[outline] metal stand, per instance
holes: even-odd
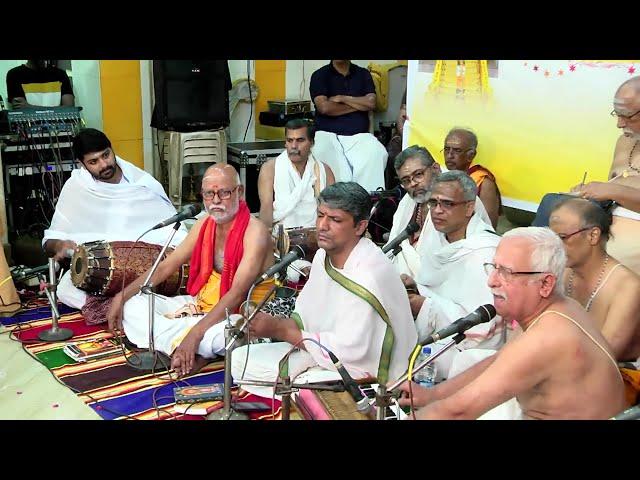
[[[235,339],[242,337],[242,335],[237,327],[231,323],[229,316],[227,314],[227,322],[224,334],[227,345],[225,353],[224,378],[224,388],[223,405],[222,409],[214,411],[207,416],[207,420],[248,420],[249,417],[245,414],[240,412],[236,412],[231,406],[231,385],[233,381],[231,373],[231,354],[234,348]]]
[[[129,365],[138,370],[165,370],[169,369],[170,363],[170,358],[163,353],[155,351],[153,330],[155,309],[155,295],[151,282],[151,278],[155,272],[175,234],[180,227],[181,222],[176,222],[171,233],[155,261],[144,283],[140,288],[138,295],[143,294],[148,295],[149,307],[149,344],[148,351],[136,353],[128,358]]]
[[[399,387],[402,383],[406,381],[408,377],[408,373],[406,373],[388,388],[384,385],[379,385],[376,394],[376,398],[374,404],[376,408],[376,420],[384,420],[385,416],[385,409],[391,405],[391,398],[394,394],[393,391]],[[444,353],[466,338],[464,333],[459,333],[454,337],[441,349],[435,353],[433,353],[421,363],[413,369],[412,374],[414,374],[430,364]]]
[[[57,306],[57,300],[56,289],[57,285],[55,267],[56,262],[53,258],[49,258],[49,284],[45,283],[45,287],[44,291],[51,306],[52,318],[52,328],[48,330],[43,331],[38,334],[38,338],[42,341],[47,342],[57,342],[67,340],[73,337],[73,331],[66,328],[59,328],[58,323],[60,316]]]
[[[282,414],[282,420],[290,420],[291,402],[291,394],[301,389],[316,390],[321,390],[339,392],[344,392],[345,388],[343,384],[336,384],[310,383],[300,384],[292,383],[290,377],[287,376],[282,379],[278,378],[276,382],[258,381],[237,381],[237,385],[245,385],[275,387],[275,394],[281,396]]]
[[[223,409],[214,411],[207,416],[207,420],[245,420],[249,418],[246,414],[234,411],[231,406],[231,385],[233,381],[231,373],[231,361],[232,353],[235,348],[236,341],[244,337],[244,333],[250,322],[255,315],[266,302],[276,288],[275,284],[259,305],[257,305],[251,315],[247,315],[249,306],[249,300],[255,286],[250,287],[247,297],[244,318],[247,319],[240,329],[232,324],[227,310],[226,313],[225,340],[226,344],[225,347],[224,384]]]

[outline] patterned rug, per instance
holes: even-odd
[[[62,350],[66,343],[92,339],[109,338],[113,336],[101,325],[86,325],[81,313],[64,305],[59,306],[61,317],[59,324],[61,328],[70,328],[75,336],[66,342],[46,343],[38,341],[38,333],[51,327],[51,314],[50,309],[45,302],[12,316],[0,319],[1,323],[10,330],[13,336],[21,341],[25,350],[50,370],[59,382],[68,387],[103,419],[124,419],[191,420],[204,419],[205,415],[175,412],[174,387],[224,383],[224,362],[220,360],[210,363],[198,373],[180,380],[171,372],[166,371],[153,373],[138,370],[127,364],[125,357],[133,354],[129,351],[85,362],[76,362]],[[264,402],[272,407],[272,411],[248,413],[251,419],[281,419],[280,402],[253,395],[234,387],[232,391],[234,402]],[[208,411],[221,409],[223,405],[222,400],[209,407]]]

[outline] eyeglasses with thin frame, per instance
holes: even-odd
[[[402,186],[405,188],[409,187],[412,183],[416,182],[420,182],[425,178],[425,174],[429,167],[425,167],[418,170],[409,175],[406,176],[399,179]]]
[[[465,204],[470,202],[469,200],[461,201],[455,201],[443,199],[430,198],[426,202],[429,207],[435,209],[438,205],[444,210],[449,210],[459,205]]]
[[[216,194],[220,200],[225,200],[231,197],[231,194],[240,186],[237,185],[231,189],[220,189],[216,191],[215,190],[201,191],[202,197],[206,200],[213,200]]]
[[[574,232],[567,234],[560,234],[562,233],[557,234],[558,236],[563,242],[567,240],[571,237],[577,234],[588,230],[594,227],[592,226],[586,226]]]
[[[462,149],[457,147],[453,147],[445,146],[444,148],[440,150],[440,153],[449,154],[447,153],[452,152],[456,155],[459,155],[470,150],[472,150],[472,148],[468,148]]]
[[[616,113],[615,109],[611,111],[610,115],[614,117],[618,117],[626,120],[630,120],[638,114],[640,113],[640,110],[639,110],[634,113],[630,115],[624,115],[617,112]]]
[[[514,275],[530,275],[546,273],[541,271],[512,271],[510,268],[502,266],[498,266],[493,263],[484,263],[483,266],[486,273],[489,277],[495,270],[503,281],[508,282],[511,280]]]

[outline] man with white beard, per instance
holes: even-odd
[[[224,326],[225,310],[235,313],[245,298],[254,280],[273,263],[272,244],[270,233],[261,221],[251,216],[245,200],[241,200],[244,190],[236,170],[229,164],[216,164],[206,170],[202,183],[203,204],[209,215],[198,220],[182,243],[160,263],[150,282],[154,285],[161,283],[181,265],[190,260],[189,279],[187,289],[189,295],[172,297],[157,297],[155,302],[154,341],[156,350],[172,356],[171,366],[181,377],[198,370],[211,358],[224,352]],[[148,301],[146,297],[135,295],[148,275],[147,271],[130,284],[126,289],[115,296],[107,318],[110,330],[122,330],[131,341],[141,348],[148,348]],[[263,299],[274,281],[270,280],[260,284],[254,289],[251,300],[257,303]],[[124,315],[120,314],[124,302]]]
[[[607,182],[592,182],[574,187],[572,191],[580,197],[597,201],[613,200],[617,205],[612,212],[613,218],[611,229],[611,238],[607,244],[607,252],[622,264],[636,273],[640,275],[640,249],[637,245],[637,239],[640,233],[640,76],[636,76],[624,82],[618,89],[614,98],[612,116],[617,118],[617,127],[623,130],[616,144],[614,155]]]

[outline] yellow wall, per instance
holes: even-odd
[[[255,106],[255,113],[256,117],[255,126],[255,134],[257,138],[274,138],[274,133],[270,131],[274,128],[261,126],[258,119],[260,112],[268,110],[267,100],[285,99],[286,95],[286,60],[255,60],[255,80],[260,90]],[[282,138],[284,138],[283,130],[282,132]],[[279,131],[283,129],[276,129]]]
[[[110,140],[117,155],[139,167],[144,169],[142,121],[140,67],[140,60],[100,60],[100,79],[102,103],[103,130]]]

